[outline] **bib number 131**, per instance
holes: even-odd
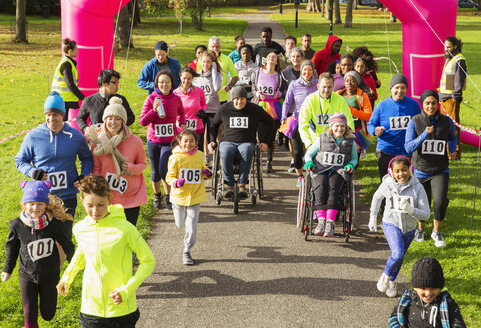
[[[230,127],[233,128],[248,128],[248,117],[230,117]]]

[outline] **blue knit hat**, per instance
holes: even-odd
[[[49,204],[49,199],[48,195],[51,185],[51,181],[40,181],[36,180],[32,181],[24,181],[19,182],[23,190],[22,204],[30,202],[40,202],[44,203]]]
[[[44,114],[46,114],[52,112],[59,114],[63,116],[65,115],[65,103],[63,99],[58,92],[54,91],[53,90],[47,97],[44,104]]]
[[[168,46],[166,42],[164,41],[160,41],[155,44],[155,51],[160,50],[164,50],[162,51],[168,52]]]

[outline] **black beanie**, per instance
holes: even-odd
[[[431,257],[423,257],[416,262],[413,266],[411,274],[411,284],[413,288],[444,288],[445,281],[442,268],[439,262],[435,259]]]
[[[438,93],[434,90],[430,89],[426,89],[421,95],[420,98],[420,102],[421,106],[422,106],[425,99],[431,96],[433,96],[439,103],[439,97]]]
[[[393,86],[399,83],[402,83],[406,85],[407,88],[408,86],[408,82],[406,76],[405,76],[402,74],[397,74],[392,77],[389,88],[392,89]]]

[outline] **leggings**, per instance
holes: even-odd
[[[381,182],[382,182],[382,178],[388,173],[388,169],[389,163],[393,158],[397,156],[398,155],[392,155],[384,152],[380,150],[377,150],[376,153],[378,164],[379,175],[380,177]]]
[[[300,137],[300,135],[298,130],[297,128],[293,135],[291,141],[292,141],[292,145],[294,156],[294,166],[297,170],[298,169],[304,168],[303,167],[304,145]]]
[[[434,215],[433,218],[438,221],[443,221],[445,217],[446,212],[449,202],[447,195],[448,191],[449,179],[449,172],[445,172],[426,178],[420,178],[419,180],[423,186],[426,192],[428,199],[429,204],[431,204],[431,199],[433,199],[434,210],[433,208]]]
[[[389,223],[382,222],[382,228],[391,251],[391,254],[387,260],[384,272],[388,277],[389,275],[391,281],[395,281],[396,278],[400,270],[406,253],[414,237],[415,229],[412,230],[404,234],[402,234],[401,230],[393,224]]]
[[[267,140],[266,143],[268,147],[267,156],[267,161],[270,162],[274,159],[273,158],[276,143],[275,142],[275,137],[277,129],[280,127],[280,120],[275,120],[275,129],[273,135],[268,136],[267,133],[269,131],[268,126],[261,122],[259,122],[257,130],[257,132],[259,140]]]
[[[139,215],[140,210],[140,206],[136,206],[138,207],[128,208],[124,208],[124,212],[127,220],[129,222],[133,225],[136,226]]]
[[[137,310],[129,314],[123,316],[117,317],[106,318],[80,313],[79,316],[80,323],[82,328],[135,328],[137,322],[140,317],[140,313],[138,309]]]
[[[153,182],[157,182],[161,180],[165,180],[168,168],[168,161],[172,151],[171,147],[171,143],[163,144],[156,143],[151,141],[147,141],[147,150],[151,165],[151,179]]]
[[[25,328],[37,328],[38,326],[37,319],[38,321],[39,301],[40,303],[40,311],[42,318],[46,321],[52,320],[56,312],[57,300],[57,293],[56,286],[58,282],[58,278],[47,281],[40,284],[35,283],[20,275],[19,281],[21,297],[24,313],[24,318]],[[40,301],[38,300],[40,295]]]
[[[63,200],[66,211],[68,214],[72,215],[72,218],[74,218],[77,205],[77,198],[73,198],[71,199]],[[63,222],[62,226],[70,242],[72,239],[72,231],[73,221],[68,220]]]
[[[316,208],[324,210],[331,209],[339,210],[339,206],[340,190],[344,181],[344,178],[336,172],[329,173],[329,171],[320,174],[313,178],[312,182],[314,190],[315,204]]]

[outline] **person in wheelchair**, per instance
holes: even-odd
[[[357,148],[355,142],[355,136],[352,130],[348,125],[346,116],[342,113],[334,113],[329,120],[329,129],[321,134],[308,149],[304,158],[306,162],[304,168],[311,173],[312,183],[314,194],[314,207],[318,209],[315,212],[318,219],[318,224],[312,233],[326,237],[333,237],[335,222],[340,205],[340,192],[344,182],[350,181],[351,176],[358,161]]]
[[[264,123],[268,129],[267,133],[259,140],[261,151],[267,151],[267,144],[273,140],[275,132],[275,121],[259,106],[253,103],[247,101],[247,93],[244,87],[234,87],[231,92],[231,101],[224,103],[216,114],[213,120],[211,135],[213,141],[208,146],[210,152],[213,152],[217,145],[215,141],[217,136],[220,125],[223,124],[223,128],[219,143],[219,148],[225,182],[228,186],[224,198],[232,198],[234,185],[234,160],[237,155],[240,159],[239,170],[239,198],[248,198],[246,186],[248,183],[251,164],[255,146],[257,141],[256,137],[257,127],[260,122]]]

